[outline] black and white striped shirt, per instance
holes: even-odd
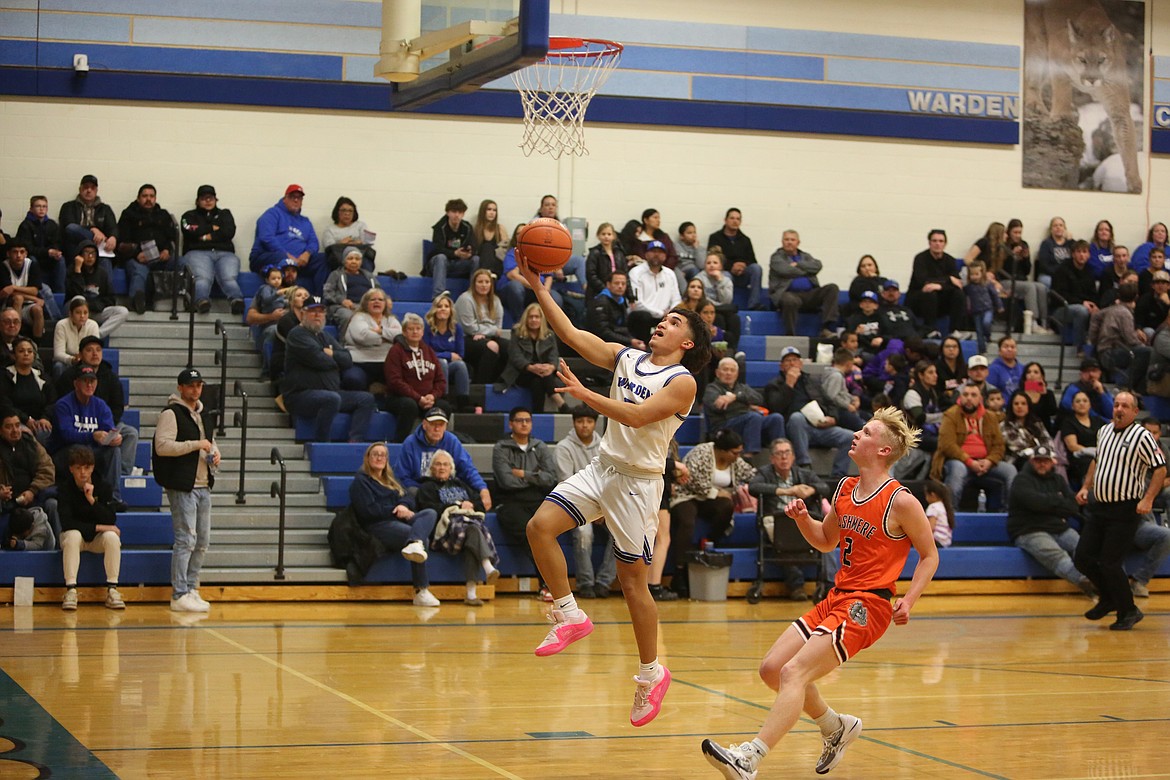
[[[1140,500],[1145,494],[1151,471],[1166,464],[1159,444],[1152,434],[1136,422],[1121,430],[1116,430],[1113,424],[1104,425],[1098,430],[1097,441],[1096,468],[1092,488],[1095,498],[1103,502],[1114,502]]]

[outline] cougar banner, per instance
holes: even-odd
[[[1142,191],[1144,107],[1144,3],[1130,0],[1027,0],[1025,18],[1023,144],[1023,186],[1032,188],[1079,189],[1137,193]]]

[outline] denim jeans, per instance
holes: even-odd
[[[1067,306],[1059,308],[1051,317],[1064,328],[1071,326],[1073,333],[1072,342],[1079,350],[1085,343],[1090,320],[1090,312],[1082,303],[1073,303]]]
[[[755,453],[768,447],[774,439],[785,437],[786,431],[783,416],[776,413],[772,413],[765,416],[754,409],[726,420],[722,427],[739,433],[743,440],[745,453]]]
[[[448,385],[448,395],[467,396],[470,391],[470,376],[467,362],[463,360],[448,360],[440,357],[439,362],[445,373]]]
[[[368,526],[366,530],[376,539],[384,545],[388,551],[396,554],[411,542],[420,541],[425,546],[429,546],[429,540],[438,518],[434,509],[425,509],[415,513],[408,523],[396,518],[379,521]],[[429,583],[425,563],[415,563],[411,562],[412,583],[416,589],[426,588]]]
[[[192,250],[181,257],[180,266],[189,269],[194,279],[195,288],[194,297],[196,301],[206,300],[210,298],[213,282],[217,282],[223,295],[231,301],[242,300],[244,296],[237,281],[241,265],[240,258],[233,253],[221,250]]]
[[[787,425],[787,434],[792,444],[797,465],[810,465],[809,446],[836,448],[833,464],[833,477],[838,478],[848,473],[851,462],[849,451],[853,436],[853,432],[841,427],[818,428],[812,425],[802,413],[796,412],[790,416]]]
[[[438,254],[428,259],[424,266],[424,275],[432,276],[432,299],[447,290],[447,277],[469,278],[479,266],[479,256],[473,256],[467,259],[450,259],[446,254]]]
[[[122,437],[122,443],[119,447],[121,451],[120,460],[120,468],[122,476],[129,476],[135,465],[137,454],[137,447],[139,440],[139,431],[125,422],[118,422],[115,429]]]
[[[971,314],[971,319],[975,330],[977,342],[977,350],[978,354],[985,354],[987,349],[987,342],[992,330],[994,318],[994,311],[989,310],[981,312],[975,312]]]
[[[160,259],[146,263],[139,262],[132,258],[125,263],[128,287],[128,293],[132,298],[139,293],[145,294],[149,274],[153,271],[164,271],[176,270],[177,264],[174,259],[164,261]]]
[[[1007,508],[1009,491],[1017,472],[1014,466],[1005,462],[998,463],[982,476],[977,476],[963,461],[952,459],[944,463],[944,482],[950,489],[956,501],[960,500],[967,484],[972,481],[987,493],[987,510],[992,511],[1001,511]]]
[[[348,438],[354,442],[368,440],[368,432],[373,413],[376,409],[376,402],[373,395],[367,392],[346,390],[337,391],[323,390],[303,390],[284,395],[286,407],[290,413],[315,420],[314,441],[326,442],[330,440],[330,432],[334,418],[340,412],[348,412],[352,414]]]
[[[200,572],[209,543],[211,511],[211,491],[205,487],[198,487],[188,491],[170,489],[166,490],[172,518],[174,537],[171,572],[172,580],[172,599],[176,599],[189,592],[198,588]]]
[[[1040,531],[1022,534],[1014,539],[1014,545],[1023,550],[1049,571],[1077,586],[1085,577],[1076,569],[1072,557],[1081,538],[1076,530],[1069,528],[1059,534]]]
[[[751,263],[746,265],[744,272],[740,275],[730,275],[734,287],[747,287],[749,291],[749,308],[771,308],[769,299],[765,297],[762,291],[762,269],[758,263]]]
[[[297,284],[306,288],[314,295],[321,295],[330,269],[323,251],[311,254],[305,265],[298,269]],[[254,272],[262,274],[265,266],[281,264],[287,257],[286,253],[278,251],[260,252],[251,255],[249,261],[250,269]]]
[[[600,585],[608,588],[616,578],[616,560],[612,543],[605,544],[601,563],[595,573],[592,556],[594,541],[595,523],[587,523],[576,528],[573,533],[573,542],[577,590],[588,590]],[[607,538],[608,532],[601,529]]]
[[[1142,584],[1147,584],[1157,571],[1159,565],[1170,553],[1170,528],[1157,524],[1147,517],[1140,523],[1134,535],[1133,546],[1144,553],[1143,561],[1131,574],[1134,580]]]

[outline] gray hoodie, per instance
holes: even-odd
[[[585,446],[574,429],[556,444],[556,461],[560,479],[564,480],[585,468],[598,453],[601,441],[601,433],[595,429],[591,444]]]

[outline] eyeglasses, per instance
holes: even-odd
[[[515,418],[512,422],[512,424],[532,424],[533,420],[530,418]]]

